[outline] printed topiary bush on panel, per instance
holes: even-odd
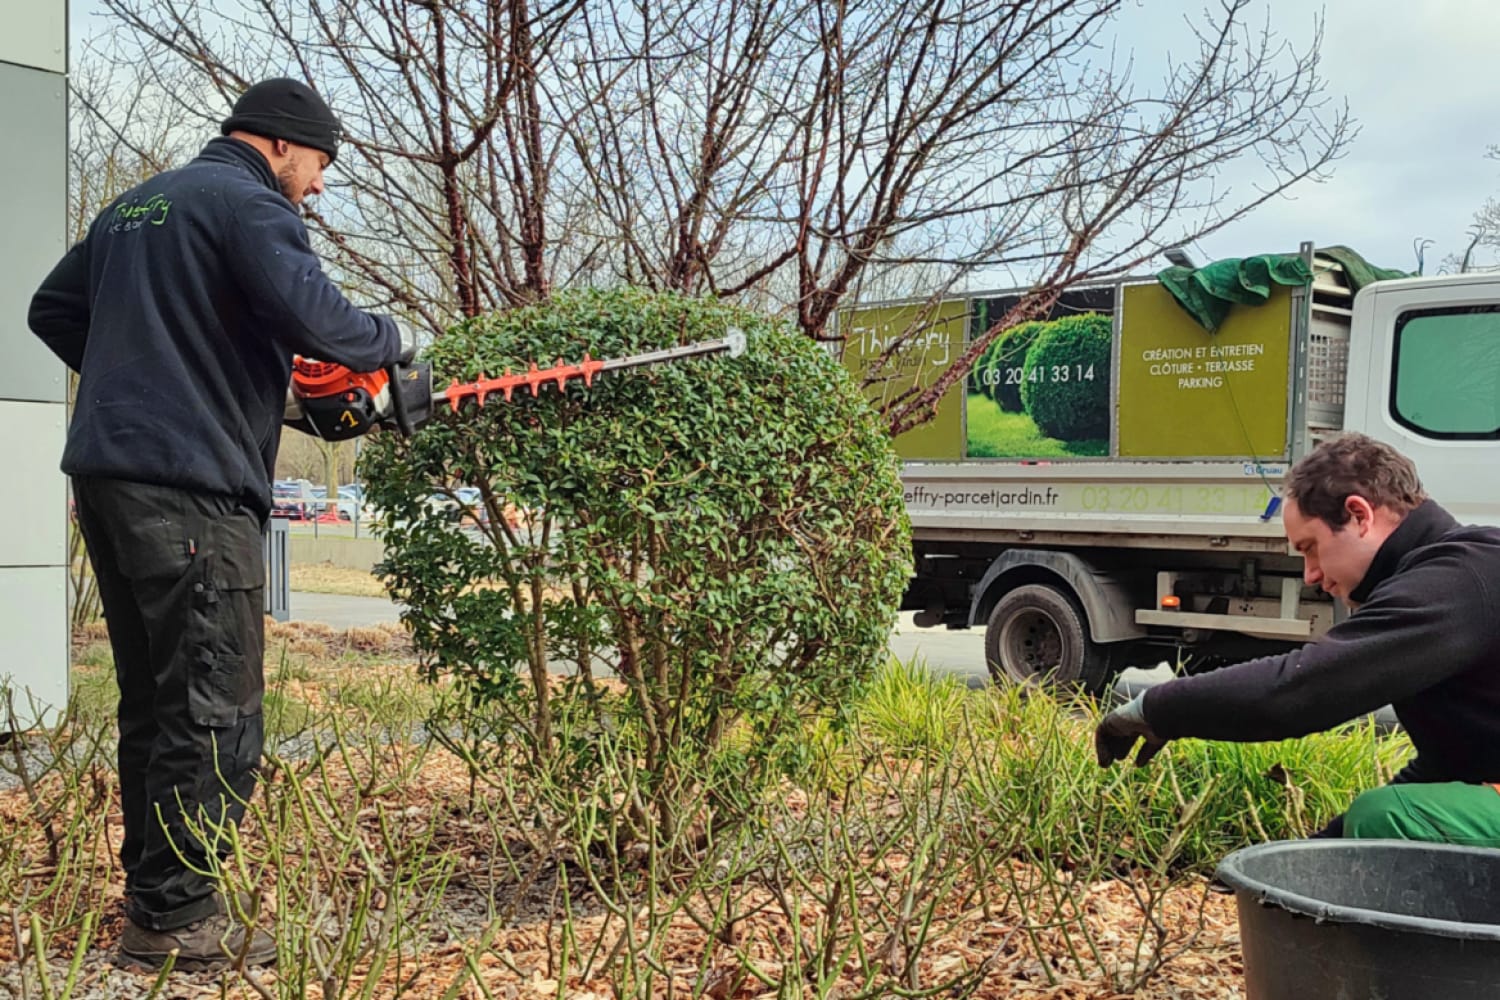
[[[1026,411],[1045,435],[1067,441],[1109,436],[1110,379],[1112,320],[1096,312],[1061,318],[1047,324],[1027,353],[1021,395]]]
[[[589,390],[578,382],[452,414],[445,409],[409,440],[386,434],[370,441],[361,460],[372,502],[385,515],[383,575],[432,677],[452,678],[473,702],[510,713],[511,760],[567,760],[568,777],[586,785],[593,737],[633,740],[657,798],[639,819],[671,835],[688,773],[733,734],[736,754],[771,754],[780,733],[846,704],[881,661],[909,571],[910,545],[896,458],[888,436],[844,369],[815,344],[778,321],[718,302],[622,289],[565,294],[545,303],[469,320],[451,330],[430,350],[436,371],[465,381],[556,359],[605,358],[720,338],[733,327],[747,334],[748,352],[602,375]],[[481,508],[458,522],[431,499],[435,485],[478,488]]]
[[[992,341],[976,360],[968,376],[968,392],[989,394],[993,391],[989,376],[989,371],[998,352],[998,337],[996,341]]]
[[[991,373],[987,379],[991,396],[1003,411],[1014,413],[1025,412],[1020,380],[1007,378],[1010,370],[1023,371],[1030,347],[1048,324],[1040,321],[1029,321],[1010,328],[997,337],[992,346],[993,354],[990,361]]]

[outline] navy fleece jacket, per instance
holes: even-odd
[[[32,300],[28,325],[81,379],[62,464],[69,475],[111,478],[236,497],[263,518],[271,511],[270,490],[294,352],[366,372],[397,362],[401,341],[394,321],[355,309],[323,272],[297,210],[282,194],[266,158],[238,139],[215,138],[188,165],[155,176],[115,200],[49,274]]]
[[[1352,598],[1360,606],[1349,618],[1301,649],[1165,683],[1144,694],[1144,714],[1152,729],[1164,738],[1196,737],[1234,741],[1280,740],[1322,730],[1391,704],[1418,754],[1396,781],[1500,783],[1500,529],[1460,526],[1445,509],[1429,499],[1407,516],[1383,544]]]

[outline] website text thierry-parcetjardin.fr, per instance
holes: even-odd
[[[921,485],[915,485],[904,489],[904,500],[907,506],[930,509],[950,507],[996,509],[1015,507],[1037,507],[1054,506],[1062,500],[1059,492],[1052,487],[1005,490],[994,489],[980,490],[931,490]]]

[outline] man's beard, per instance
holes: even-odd
[[[287,163],[277,175],[277,181],[282,194],[295,205],[301,203],[301,193],[295,189],[295,164]]]

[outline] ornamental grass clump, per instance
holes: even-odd
[[[634,746],[645,794],[625,794],[640,825],[672,837],[687,820],[676,805],[702,801],[705,775],[724,773],[715,755],[729,746],[739,794],[812,715],[838,713],[881,660],[909,570],[909,534],[891,442],[843,369],[821,348],[776,320],[721,303],[635,290],[573,292],[540,304],[468,320],[449,331],[430,351],[437,372],[463,381],[560,359],[609,358],[745,333],[748,351],[607,374],[586,389],[579,381],[438,415],[409,440],[386,434],[368,444],[362,460],[371,499],[384,516],[384,581],[398,600],[430,677],[451,679],[466,696],[466,718],[447,720],[447,728],[472,732],[475,717],[495,720],[473,747],[475,768],[532,767],[606,795],[616,775],[597,746]]]

